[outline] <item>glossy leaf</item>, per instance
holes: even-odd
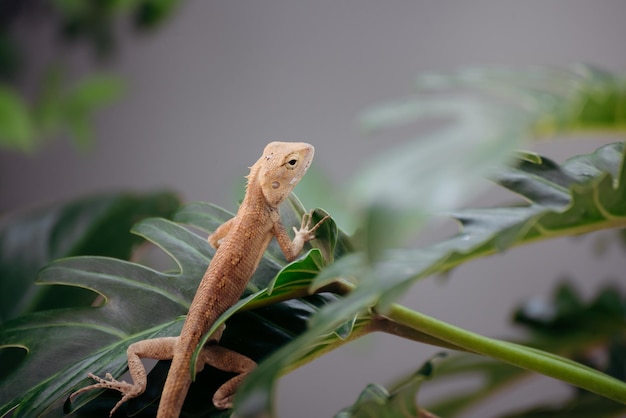
[[[337,304],[330,305],[312,318],[311,326],[306,333],[268,359],[248,378],[240,390],[238,412],[245,416],[272,412],[271,396],[278,373],[342,324],[374,307],[382,311],[418,279],[434,273],[444,272],[468,260],[502,251],[514,245],[607,228],[618,228],[624,225],[626,174],[623,161],[623,144],[619,143],[604,147],[593,154],[576,158],[561,166],[549,160],[522,154],[518,164],[498,165],[507,151],[525,137],[548,134],[557,130],[566,131],[585,129],[623,130],[623,78],[592,69],[585,69],[580,72],[539,71],[528,76],[520,72],[478,71],[440,77],[433,88],[439,91],[457,87],[474,88],[480,93],[491,93],[498,99],[489,104],[481,100],[435,100],[431,97],[390,104],[366,115],[365,122],[370,129],[388,128],[426,117],[451,118],[458,122],[441,135],[434,134],[422,144],[411,143],[385,156],[383,161],[358,174],[354,187],[356,200],[365,204],[360,243],[365,252],[346,256],[324,270],[313,283],[312,288],[318,289],[337,280],[347,280],[358,284],[357,289]],[[475,181],[466,179],[485,170],[496,182],[527,199],[529,203],[507,207],[463,210],[450,213],[463,227],[456,236],[428,248],[416,250],[385,250],[400,242],[407,233],[424,223],[432,211],[454,206],[463,192],[476,193]],[[449,154],[454,154],[450,164],[446,160]],[[597,100],[603,97],[615,98],[608,100]],[[451,190],[455,196],[448,199]]]
[[[177,272],[161,272],[136,264],[103,257],[75,257],[54,262],[42,271],[39,278],[40,284],[60,284],[84,287],[103,295],[106,303],[96,308],[78,308],[30,314],[8,322],[0,330],[1,347],[26,347],[29,351],[27,357],[14,372],[0,383],[0,416],[17,405],[13,416],[37,416],[54,412],[73,390],[88,383],[85,378],[87,371],[102,375],[109,372],[118,377],[126,367],[126,347],[134,341],[151,337],[178,334],[196,287],[214,253],[203,235],[164,219],[148,219],[137,225],[133,232],[163,249],[177,263]],[[332,294],[287,301],[232,317],[222,343],[257,360],[267,355],[305,329],[307,319],[318,307],[337,299]],[[264,258],[250,288],[266,287],[285,263],[269,255]],[[180,215],[192,226],[201,230],[214,216],[226,217],[226,212],[211,210],[196,217],[199,204],[193,210],[183,209]],[[163,383],[158,380],[149,382],[149,388],[143,396],[130,403],[129,408],[153,413],[155,392],[152,387]],[[119,397],[107,402],[95,402],[101,413],[111,409]],[[98,395],[98,391],[81,396],[73,407],[79,407]],[[286,218],[297,218],[298,214],[291,214],[288,205],[282,208]],[[224,374],[215,374],[208,384],[214,386],[216,379],[225,378]],[[294,269],[306,262],[306,258],[295,263]],[[319,243],[328,239],[318,235]],[[314,260],[308,267],[317,268]],[[275,293],[279,292],[281,285],[275,286]],[[94,405],[84,410],[93,412]]]
[[[376,306],[383,310],[417,280],[431,274],[445,271],[468,260],[502,251],[512,246],[545,239],[622,226],[626,220],[626,194],[624,190],[626,179],[626,170],[623,163],[623,143],[615,143],[601,148],[592,154],[573,158],[561,166],[544,157],[539,165],[523,160],[516,165],[492,170],[491,175],[498,183],[528,200],[530,204],[507,207],[463,210],[452,214],[462,225],[460,232],[452,238],[424,249],[390,250],[384,253],[378,261],[369,264],[363,254],[355,253],[344,257],[323,271],[311,285],[315,289],[341,278],[347,278],[358,284],[355,290],[343,299],[340,304],[330,304],[311,319],[311,326],[307,332],[272,356],[251,375],[240,389],[241,415],[248,416],[272,410],[271,395],[278,371],[295,361],[321,338],[336,329],[343,323]],[[248,399],[253,399],[255,403],[248,403]]]

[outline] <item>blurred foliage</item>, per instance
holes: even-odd
[[[466,262],[534,242],[606,229],[621,229],[626,222],[626,149],[620,141],[560,163],[528,151],[515,151],[530,139],[547,135],[597,129],[624,134],[624,77],[588,67],[578,67],[568,70],[535,69],[528,71],[477,70],[420,78],[417,97],[379,107],[365,115],[367,129],[381,130],[431,117],[450,123],[382,154],[355,177],[348,189],[334,194],[353,215],[357,231],[349,237],[331,220],[318,230],[309,252],[287,265],[274,242],[267,251],[243,298],[223,315],[213,327],[228,320],[224,344],[261,362],[238,390],[235,406],[237,416],[272,416],[275,385],[281,375],[363,335],[377,330],[448,349],[474,354],[443,363],[440,374],[481,370],[488,383],[476,393],[446,399],[446,407],[454,409],[487,395],[528,372],[538,372],[591,392],[608,404],[626,404],[626,385],[623,381],[623,341],[610,338],[607,367],[590,368],[585,344],[609,341],[604,333],[624,334],[624,300],[612,291],[605,292],[589,305],[564,286],[546,310],[520,309],[516,318],[532,329],[534,338],[520,344],[482,336],[398,305],[395,301],[420,279],[447,271]],[[126,368],[126,347],[132,342],[151,337],[177,335],[195,289],[214,252],[204,237],[233,214],[208,204],[196,203],[177,211],[174,222],[156,218],[142,221],[132,230],[170,255],[178,269],[163,271],[111,258],[73,257],[52,262],[40,272],[38,283],[88,288],[103,295],[106,302],[96,307],[74,307],[56,311],[31,312],[0,326],[0,346],[26,348],[29,353],[14,371],[0,381],[0,415],[13,410],[14,416],[57,416],[68,394],[86,384],[85,372],[121,374]],[[361,417],[373,408],[391,416],[432,416],[415,403],[415,395],[431,364],[388,390],[376,385],[367,387],[358,401],[341,413]],[[460,228],[455,235],[423,248],[403,248],[405,241],[438,214],[457,220]],[[167,365],[160,364],[148,380],[148,391],[119,410],[119,415],[153,416]],[[510,193],[513,204],[493,207],[459,209],[465,199],[478,195],[486,177]],[[64,410],[88,417],[108,411],[119,399],[118,392],[100,397],[96,390],[82,395]],[[285,226],[298,225],[305,208],[293,197],[280,209]],[[195,387],[204,399],[225,377],[211,369]],[[224,416],[229,413],[202,406],[199,410],[184,409],[181,416]],[[318,220],[326,213],[318,208],[313,214]]]
[[[363,390],[354,404],[335,415],[335,418],[375,418],[379,417],[384,418],[398,418],[402,417],[411,418],[437,418],[434,414],[418,407],[416,400],[417,394],[422,383],[431,377],[433,372],[434,367],[433,362],[436,359],[431,359],[422,365],[420,369],[394,385],[388,390],[380,385],[370,384]],[[443,356],[441,354],[436,357]]]
[[[35,279],[39,270],[54,259],[71,256],[86,255],[96,255],[128,259],[133,251],[143,240],[128,233],[131,226],[143,218],[152,216],[171,217],[179,203],[178,196],[168,192],[140,195],[123,193],[95,196],[52,206],[10,214],[0,220],[0,324],[7,321],[32,312],[52,309],[90,305],[98,295],[82,287],[57,286],[35,286]],[[0,381],[9,374],[21,361],[25,355],[24,350],[15,348],[8,350],[0,350]]]
[[[21,76],[29,66],[28,56],[36,52],[26,49],[41,47],[29,45],[24,38],[28,33],[28,25],[39,25],[53,28],[57,36],[54,42],[61,45],[61,50],[79,46],[91,48],[99,60],[110,57],[115,51],[117,41],[115,32],[121,20],[130,19],[134,28],[143,31],[155,29],[171,15],[180,0],[3,0],[0,6],[0,149],[16,152],[32,153],[42,145],[47,138],[67,134],[79,148],[85,148],[93,142],[95,136],[92,126],[94,113],[119,99],[124,89],[122,80],[112,75],[95,74],[86,76],[79,81],[69,80],[68,71],[60,56],[55,56],[41,68],[36,69],[34,79],[25,79]]]
[[[377,312],[432,338],[428,343],[473,352],[597,391],[622,402],[626,400],[626,388],[623,382],[557,356],[527,347],[476,335],[417,312],[408,312],[393,303],[420,279],[449,270],[463,263],[537,241],[607,229],[622,229],[626,215],[626,170],[624,162],[624,144],[620,142],[602,147],[593,153],[574,157],[562,165],[533,153],[513,151],[531,139],[594,130],[622,135],[626,127],[624,75],[609,73],[589,66],[576,66],[570,69],[535,68],[528,70],[473,69],[451,74],[427,75],[418,79],[416,96],[395,101],[366,112],[362,122],[367,131],[379,131],[411,124],[427,118],[446,122],[441,128],[431,130],[377,156],[374,162],[355,175],[355,180],[345,195],[344,204],[355,212],[359,228],[352,238],[356,250],[326,267],[314,281],[310,290],[317,291],[331,284],[347,280],[355,286],[339,303],[329,304],[314,315],[306,332],[265,360],[246,380],[239,391],[238,413],[247,416],[272,412],[274,387],[281,371],[302,360],[323,336],[335,331],[349,322],[370,317],[372,312]],[[425,248],[399,248],[435,215],[447,215],[459,221],[460,229],[456,235]],[[464,199],[476,197],[485,186],[479,179],[486,176],[517,195],[512,204],[498,207],[458,209]]]
[[[134,234],[155,244],[174,259],[177,270],[162,272],[134,263],[103,257],[75,257],[58,260],[50,264],[39,273],[38,282],[47,288],[76,287],[86,288],[103,296],[108,302],[98,307],[84,308],[66,300],[64,304],[72,309],[32,312],[6,323],[0,329],[0,347],[27,348],[27,358],[0,379],[0,416],[17,406],[13,416],[38,416],[58,413],[71,388],[84,384],[86,374],[96,366],[116,374],[126,367],[126,348],[131,342],[157,336],[178,335],[184,315],[214,251],[206,239],[206,232],[230,218],[232,214],[212,205],[196,203],[178,210],[174,218],[186,224],[172,222],[161,218],[146,219],[133,228]],[[317,248],[311,250],[302,258],[287,266],[276,243],[272,243],[249,284],[244,303],[267,300],[253,312],[242,312],[232,318],[232,309],[221,320],[230,319],[222,343],[259,361],[303,332],[310,316],[322,306],[336,301],[337,297],[331,294],[307,296],[307,287],[325,263],[321,254],[341,256],[348,243],[331,221],[324,226],[318,230]],[[185,416],[207,410],[206,393],[222,384],[228,375],[209,368],[202,373],[205,377],[185,407]],[[142,416],[155,416],[156,402],[165,374],[152,374],[147,393],[128,404],[130,414]],[[105,397],[74,412],[79,416],[104,416],[119,399]],[[304,209],[294,197],[282,209],[283,222],[288,227],[299,225]],[[72,409],[98,396],[98,391],[80,397]],[[85,236],[90,241],[91,228],[75,231],[76,238]],[[81,210],[67,210],[69,220],[79,217]],[[271,303],[285,299],[292,299],[295,291],[302,299]]]
[[[512,320],[526,330],[528,336],[522,343],[528,346],[559,354],[601,371],[622,381],[626,381],[626,296],[617,287],[611,286],[599,289],[597,294],[588,301],[583,300],[574,287],[566,282],[557,287],[551,299],[540,297],[531,298],[516,309]],[[529,375],[527,371],[471,354],[461,354],[439,363],[437,370],[437,380],[442,381],[455,380],[465,376],[480,377],[474,381],[472,390],[447,395],[435,403],[429,406],[429,410],[446,417],[461,416],[470,407],[488,402]],[[593,416],[599,418],[620,416],[626,412],[626,405],[612,401],[592,393],[572,387],[571,397],[544,405],[534,405],[526,410],[504,415],[508,418],[544,417],[548,418]]]
[[[143,218],[155,216],[170,218],[180,203],[178,197],[170,192],[150,194],[138,195],[123,193],[95,196],[33,210],[19,212],[6,216],[0,220],[0,323],[32,311],[70,306],[87,305],[93,301],[93,293],[77,288],[54,286],[43,287],[33,285],[38,271],[53,260],[65,257],[83,255],[96,255],[128,259],[132,251],[143,240],[129,233],[132,226]]]

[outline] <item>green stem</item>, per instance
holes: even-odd
[[[513,343],[496,340],[473,333],[396,304],[394,304],[386,317],[403,325],[408,326],[437,338],[462,347],[470,351],[490,357],[516,366],[552,377],[619,402],[626,405],[626,384],[607,375],[559,356]]]

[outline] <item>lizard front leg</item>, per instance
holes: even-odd
[[[216,249],[218,248],[223,238],[227,236],[230,231],[233,224],[235,218],[232,218],[220,225],[212,234],[208,236],[207,240],[212,247]]]
[[[78,395],[87,391],[95,389],[113,389],[122,393],[122,398],[114,407],[110,412],[109,416],[112,416],[119,407],[128,400],[140,395],[145,391],[147,383],[147,375],[144,367],[141,358],[149,358],[159,360],[167,360],[172,359],[178,339],[178,337],[164,337],[160,338],[139,341],[130,345],[127,350],[128,366],[133,383],[129,383],[125,381],[119,381],[112,377],[110,373],[105,374],[105,378],[101,378],[91,373],[87,374],[90,378],[98,382],[80,389],[69,396],[70,402]]]
[[[274,222],[273,232],[279,245],[287,260],[288,261],[293,261],[301,252],[305,243],[316,238],[315,237],[314,233],[321,225],[325,221],[330,217],[328,215],[323,218],[312,227],[311,228],[312,211],[304,214],[301,221],[300,230],[294,227],[295,237],[292,241],[279,220]]]

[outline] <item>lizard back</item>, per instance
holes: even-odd
[[[191,357],[201,338],[219,317],[240,298],[273,236],[278,239],[287,259],[291,260],[301,251],[305,238],[297,235],[293,245],[281,225],[278,207],[288,196],[307,170],[313,158],[313,146],[303,143],[288,143],[272,142],[266,147],[262,157],[251,167],[245,197],[235,217],[228,223],[228,232],[219,242],[219,246],[198,287],[181,332],[159,405],[157,418],[176,418],[181,410],[188,389],[191,383],[190,368]],[[289,248],[296,251],[285,252]]]

